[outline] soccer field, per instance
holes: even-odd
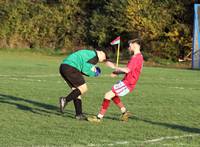
[[[5,147],[86,147],[106,147],[110,146],[117,147],[153,147],[157,146],[178,147],[200,147],[200,71],[161,68],[145,67],[134,92],[121,98],[128,110],[134,114],[127,123],[119,121],[120,114],[119,110],[112,102],[102,123],[96,124],[84,121],[77,121],[74,117],[74,110],[73,103],[68,104],[63,115],[59,113],[58,102],[58,97],[67,94],[70,90],[63,81],[58,72],[59,64],[63,57],[55,57],[29,53],[13,53],[0,51],[0,146]],[[111,70],[101,64],[102,74],[99,78],[87,78],[89,91],[83,96],[83,110],[87,116],[96,115],[99,110],[103,99],[104,93],[108,91],[114,83],[122,78],[121,76],[114,78],[109,77]]]

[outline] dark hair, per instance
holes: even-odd
[[[136,43],[141,46],[141,40],[138,38],[134,39],[130,40],[129,39],[128,44],[132,43]]]
[[[103,51],[105,53],[106,59],[109,59],[108,52],[108,50],[104,49],[97,48],[96,50],[99,51]]]

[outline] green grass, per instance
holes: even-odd
[[[135,114],[127,123],[119,121],[120,111],[112,102],[102,123],[100,124],[95,124],[84,121],[78,121],[74,119],[74,110],[72,102],[66,107],[65,114],[61,115],[58,111],[58,97],[64,95],[70,91],[58,73],[59,64],[63,57],[59,57],[45,56],[40,54],[8,52],[2,51],[0,53],[0,146],[7,147],[52,147],[56,146],[61,147],[67,146],[78,147],[92,146],[103,147],[111,146],[122,147],[131,147],[135,146],[140,147],[152,147],[159,146],[180,147],[184,146],[195,147],[200,147],[200,71],[195,71],[191,70],[144,67],[142,74],[134,92],[126,96],[121,98],[128,110]],[[123,77],[111,78],[108,76],[111,70],[104,66],[100,65],[103,70],[102,76],[98,78],[86,78],[89,90],[83,97],[83,106],[84,112],[88,115],[96,115],[99,109],[103,99],[104,93],[108,91],[114,83]]]

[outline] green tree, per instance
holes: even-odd
[[[62,49],[67,50],[82,46],[100,47],[107,48],[111,48],[110,43],[115,37],[120,36],[122,37],[122,49],[127,47],[127,40],[132,38],[139,37],[143,40],[143,51],[146,57],[158,57],[172,60],[176,60],[179,53],[180,48],[189,52],[191,47],[193,22],[192,17],[193,14],[191,1],[183,0],[182,1],[166,0],[159,1],[153,0],[103,0],[99,1],[91,0],[86,0],[82,1],[78,0],[33,0],[29,1],[25,0],[0,0],[0,47],[9,47],[13,48],[20,47],[41,48]]]
[[[142,39],[145,40],[146,46],[145,44],[146,51],[154,55],[168,59],[176,60],[177,56],[177,50],[179,47],[176,41],[183,45],[187,44],[191,37],[189,31],[190,25],[187,24],[181,19],[187,12],[185,8],[184,2],[179,2],[171,0],[160,1],[148,0],[138,1],[140,0],[131,1],[133,0],[128,0],[128,4],[126,10],[126,14],[129,20],[129,30],[132,31],[138,30]]]
[[[13,2],[11,1],[5,2],[1,5],[0,9],[2,22],[1,26],[3,31],[0,32],[0,36],[1,36],[9,40],[9,46],[12,47],[14,46],[10,44],[14,44],[19,41],[19,38],[24,41],[27,42],[28,46],[35,48],[35,47],[46,48],[59,48],[72,47],[73,42],[79,38],[81,34],[80,32],[82,28],[81,24],[78,20],[77,14],[81,11],[78,6],[79,0],[73,1],[60,1],[57,3],[52,5],[42,1],[36,2],[38,1],[31,2],[23,0]]]

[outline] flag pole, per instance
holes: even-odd
[[[118,45],[117,54],[117,58],[116,65],[118,68],[119,60],[120,48],[120,42]]]
[[[118,68],[119,61],[120,47],[120,36],[119,36],[113,40],[113,41],[109,44],[114,45],[118,44],[117,54],[117,58],[116,65]]]

